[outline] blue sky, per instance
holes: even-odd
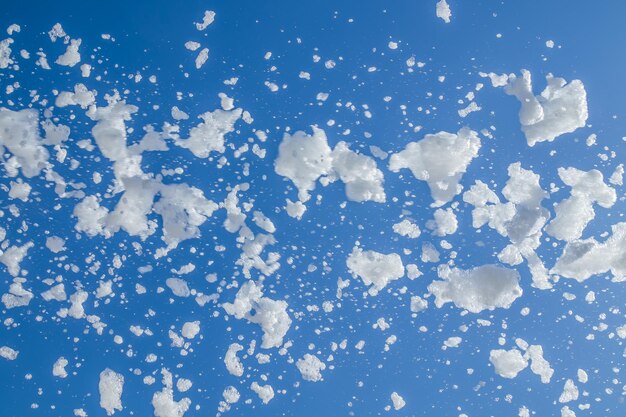
[[[10,35],[15,66],[0,70],[0,107],[12,112],[34,107],[41,118],[70,127],[70,138],[58,147],[46,145],[53,169],[86,194],[61,199],[45,175],[13,177],[1,166],[2,218],[7,240],[2,248],[34,242],[15,276],[2,264],[1,293],[6,294],[17,276],[35,296],[26,307],[3,308],[0,344],[20,352],[15,360],[0,360],[2,408],[8,416],[68,416],[81,409],[90,416],[107,415],[100,405],[99,374],[107,367],[125,377],[120,415],[153,415],[152,395],[162,389],[160,369],[194,382],[190,391],[173,393],[175,401],[187,396],[192,402],[185,416],[215,415],[225,387],[235,386],[242,398],[222,415],[287,416],[517,416],[523,406],[534,415],[560,415],[565,405],[579,416],[624,416],[624,342],[616,329],[624,324],[624,285],[605,272],[582,281],[552,276],[552,290],[534,289],[527,264],[503,265],[497,255],[510,241],[490,228],[472,226],[472,208],[460,193],[442,207],[454,209],[459,230],[443,238],[432,234],[427,226],[435,210],[429,187],[406,169],[394,173],[372,150],[373,145],[393,155],[430,134],[469,127],[480,134],[482,145],[460,180],[464,192],[480,179],[502,198],[509,166],[515,162],[541,176],[540,186],[550,194],[542,205],[555,217],[554,205],[571,195],[556,171],[561,167],[600,171],[617,197],[609,209],[595,205],[595,216],[579,238],[604,241],[624,215],[623,186],[608,180],[624,157],[623,104],[626,86],[621,80],[625,61],[620,52],[625,35],[620,2],[514,1],[449,1],[453,18],[448,25],[435,15],[435,1],[407,2],[200,2],[135,1],[81,2],[6,1],[0,11],[1,30],[18,23],[22,31]],[[243,234],[224,230],[225,210],[219,209],[199,226],[199,236],[182,242],[165,256],[155,259],[164,226],[161,216],[149,211],[157,231],[143,240],[124,231],[91,237],[76,228],[75,206],[86,196],[94,195],[111,212],[124,197],[111,163],[97,145],[91,152],[80,147],[80,140],[93,139],[94,120],[80,106],[53,106],[58,91],[72,91],[78,82],[97,92],[93,106],[106,107],[105,95],[115,92],[139,110],[125,124],[128,145],[140,143],[146,124],[161,132],[165,123],[178,125],[182,139],[200,122],[197,115],[220,108],[219,92],[227,94],[255,120],[249,124],[240,120],[226,137],[226,150],[201,159],[167,138],[168,151],[143,152],[141,168],[148,176],[181,167],[181,173],[159,177],[163,185],[188,184],[219,205],[236,184],[249,183],[249,189],[238,194],[253,233],[265,233],[252,223],[252,211],[260,210],[276,224],[275,243],[263,251],[280,253],[280,269],[271,275],[254,270],[249,280],[239,264]],[[324,187],[318,181],[301,221],[287,215],[285,201],[299,199],[294,181],[275,173],[280,143],[297,130],[312,134],[311,125],[324,128],[330,148],[345,140],[351,150],[374,161],[384,176],[385,203],[349,201],[341,179]],[[546,74],[584,82],[589,115],[584,126],[529,147],[517,116],[521,104],[479,73],[518,74],[522,68],[532,72],[535,96],[544,89]],[[437,308],[429,284],[442,278],[436,268],[444,263],[465,270],[491,263],[518,271],[523,294],[510,307],[469,313],[451,302]],[[265,297],[285,301],[292,322],[282,348],[262,349],[260,326],[226,314],[222,304],[232,302],[242,284],[251,280],[262,284]],[[377,296],[366,295],[366,285],[346,267],[346,260],[357,243],[364,249],[400,256],[405,266],[415,262],[424,275],[413,280],[405,276],[388,284]],[[516,338],[541,347],[554,373],[548,385],[527,368],[511,379],[498,375],[489,359],[492,349],[517,349]],[[42,300],[51,278],[63,283],[68,296],[81,289],[89,293],[84,318],[60,317],[58,311],[71,302]],[[54,64],[67,45],[49,40],[48,31],[58,21],[71,39],[82,38],[80,64],[70,68]],[[223,358],[232,342],[248,347],[254,339],[257,352],[271,355],[270,364],[259,364],[253,355],[243,356],[244,374],[240,378],[227,371]],[[190,262],[196,270],[181,276],[195,290],[216,298],[204,305],[172,294],[165,281]],[[322,382],[305,381],[294,362],[309,352],[326,362]],[[568,243],[543,233],[537,253],[549,270]],[[191,321],[200,321],[200,332],[182,355],[167,335]],[[412,240],[393,232],[392,226],[407,217],[421,228],[421,237]],[[276,396],[265,406],[249,386],[254,381],[272,386]],[[190,40],[210,49],[208,61],[198,70],[194,64],[197,53],[184,48]],[[33,188],[25,201],[9,197],[9,190],[18,177]],[[579,387],[580,398],[566,404],[558,401],[569,378]],[[420,256],[424,243],[434,244],[441,252],[440,262],[422,262]],[[65,250],[54,254],[44,244],[50,235],[65,238]],[[427,310],[411,314],[410,299],[416,294],[429,301]],[[52,366],[59,357],[68,359],[66,378],[52,376]],[[215,21],[201,32],[194,27],[208,9],[216,12]],[[266,153],[262,159],[249,150],[237,158],[235,149],[258,144]],[[461,118],[457,112],[473,100],[483,109]],[[47,54],[51,70],[34,65],[39,48]],[[112,279],[113,293],[98,299],[97,286]],[[407,405],[394,411],[390,393],[400,393]],[[153,336],[136,336],[128,329],[133,325],[151,329]],[[463,337],[459,347],[441,349],[448,337]],[[190,114],[188,120],[173,120],[172,105]],[[95,315],[108,326],[99,335],[90,323]],[[350,286],[337,298],[337,281],[350,278]],[[372,327],[380,317],[392,326],[385,331]],[[424,64],[410,72],[406,62],[411,57]],[[90,77],[82,77],[79,65],[92,65]],[[577,380],[577,370],[586,370],[588,383]],[[59,150],[69,155],[63,163],[54,158]],[[598,137],[595,146],[585,144],[591,133]],[[386,340],[393,335],[398,340],[385,351]],[[267,141],[258,140],[255,131],[266,131]],[[21,48],[30,52],[31,59],[19,58]],[[323,302],[332,302],[333,311],[324,312]],[[265,82],[276,83],[279,91],[271,92]],[[146,288],[146,295],[136,292],[136,283]],[[97,272],[88,272],[95,261],[101,265]],[[317,99],[318,92],[329,94],[327,101]],[[310,73],[310,81],[299,77],[301,71]],[[331,349],[345,339],[347,348]],[[237,76],[236,86],[223,83]],[[596,301],[584,301],[592,290]],[[205,278],[216,273],[217,283]],[[103,181],[92,181],[96,171]],[[146,385],[146,375],[157,381]]]

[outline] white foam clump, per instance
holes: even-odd
[[[216,14],[215,12],[210,10],[206,10],[204,13],[202,22],[199,23],[195,23],[196,29],[199,31],[203,31],[210,25],[214,22]]]
[[[478,313],[484,310],[493,310],[497,308],[509,308],[515,300],[521,296],[523,292],[519,284],[519,273],[515,270],[493,265],[485,265],[467,270],[463,270],[456,268],[450,268],[445,265],[439,268],[438,273],[442,281],[434,281],[428,286],[428,290],[435,296],[435,303],[438,308],[449,302],[453,302],[457,307],[465,309],[473,313]]]
[[[427,309],[428,307],[428,301],[419,296],[412,296],[410,299],[410,311],[414,313],[418,313]]]
[[[116,179],[120,180],[125,177],[131,177],[142,173],[140,166],[141,158],[140,153],[134,152],[127,146],[127,133],[125,122],[131,120],[133,114],[139,110],[137,106],[127,104],[116,95],[104,97],[108,100],[107,106],[98,107],[94,105],[90,106],[86,113],[88,117],[96,123],[91,130],[93,136],[103,156],[114,163],[113,169]]]
[[[561,417],[576,417],[576,413],[567,406],[563,406],[561,409]]]
[[[96,196],[87,196],[74,207],[73,216],[77,218],[77,222],[74,227],[77,231],[85,233],[90,236],[94,236],[104,233],[105,223],[108,214],[108,210],[100,205]]]
[[[23,278],[15,277],[12,283],[10,284],[8,293],[3,294],[1,298],[2,303],[5,305],[5,308],[9,309],[26,306],[29,304],[33,297],[33,293],[23,287],[23,284],[27,281]]]
[[[440,253],[431,242],[426,242],[422,244],[422,250],[420,258],[422,262],[426,263],[429,262],[438,263],[440,260]]]
[[[468,116],[470,114],[474,112],[477,112],[483,109],[476,102],[472,101],[464,108],[458,110],[457,113],[458,113],[460,117],[464,118]]]
[[[191,51],[195,51],[200,48],[201,44],[197,42],[193,41],[186,41],[184,45],[186,49],[190,50]]]
[[[289,178],[298,189],[299,201],[304,202],[309,200],[311,191],[315,189],[316,183],[319,179],[324,186],[339,179],[345,184],[346,195],[348,199],[355,202],[372,201],[381,203],[387,201],[383,186],[384,174],[378,169],[375,160],[350,150],[348,144],[342,141],[337,144],[333,150],[329,147],[325,130],[312,126],[313,135],[309,135],[302,131],[298,131],[293,134],[285,133],[279,148],[279,153],[275,163],[275,172],[280,175]]]
[[[175,401],[173,395],[173,381],[172,374],[165,368],[161,368],[162,377],[163,390],[153,393],[152,403],[155,417],[183,417],[188,410],[191,404],[191,400],[188,398],[183,398],[179,401]]]
[[[443,348],[455,348],[459,347],[463,340],[462,338],[457,336],[453,336],[446,339],[443,343]]]
[[[0,69],[6,69],[15,62],[11,58],[12,49],[9,46],[15,42],[12,38],[6,38],[0,42]]]
[[[176,106],[171,107],[171,115],[174,120],[185,120],[189,119],[189,115],[185,112],[181,110]]]
[[[300,372],[304,380],[313,382],[317,382],[322,380],[322,376],[321,371],[326,370],[326,364],[320,360],[316,355],[306,354],[296,362],[296,366]]]
[[[208,158],[211,152],[223,153],[225,150],[225,135],[233,131],[236,121],[239,120],[243,112],[242,108],[238,108],[228,111],[217,109],[212,112],[206,112],[197,117],[204,121],[194,127],[190,130],[189,137],[184,139],[180,138],[175,140],[176,145],[190,150],[197,158]]]
[[[185,392],[189,390],[193,385],[193,383],[191,380],[184,378],[179,378],[176,382],[176,386],[178,391],[181,392]]]
[[[81,319],[85,316],[85,312],[83,304],[85,303],[88,298],[89,294],[85,291],[81,290],[78,290],[70,296],[70,301],[71,305],[68,311],[68,315],[76,319]]]
[[[404,276],[405,270],[400,256],[397,253],[385,254],[371,250],[364,250],[358,246],[354,247],[346,262],[348,268],[351,274],[355,277],[360,277],[364,284],[369,287],[367,292],[371,295],[375,295],[384,288],[391,282]]]
[[[182,328],[182,333],[181,331],[182,336],[188,339],[192,339],[196,337],[200,331],[200,322],[198,321],[195,321],[191,322],[185,322]]]
[[[139,177],[135,177],[124,180],[125,191],[114,211],[110,212],[107,208],[100,206],[96,196],[87,196],[74,207],[73,215],[78,219],[74,229],[92,236],[101,234],[108,238],[121,229],[125,230],[129,235],[138,236],[145,239],[156,231],[156,222],[148,220],[147,216],[151,210],[162,217],[162,239],[167,246],[159,251],[158,256],[162,256],[172,249],[177,247],[180,242],[200,236],[199,226],[209,218],[218,207],[216,203],[205,198],[202,190],[183,184],[163,184],[150,180],[144,180]],[[160,199],[153,204],[156,195],[160,195]]]
[[[3,359],[12,361],[18,358],[19,352],[7,346],[1,346],[0,349],[0,355]]]
[[[28,201],[32,187],[28,183],[24,183],[20,178],[17,182],[11,181],[10,184],[10,189],[8,195],[10,199],[18,199],[24,202]]]
[[[436,5],[436,16],[441,19],[446,23],[450,23],[450,19],[452,15],[450,7],[446,0],[439,0]]]
[[[105,96],[109,104],[105,107],[90,106],[87,115],[98,123],[92,128],[92,133],[102,154],[113,163],[113,169],[115,177],[114,188],[115,192],[125,192],[112,212],[101,206],[98,198],[94,196],[87,196],[75,207],[73,215],[79,219],[75,228],[92,236],[99,234],[109,237],[122,229],[132,236],[138,236],[145,239],[157,230],[157,221],[147,219],[152,210],[162,217],[163,232],[162,239],[168,246],[157,250],[156,258],[162,257],[184,240],[199,236],[200,232],[199,228],[218,208],[217,204],[205,198],[202,190],[183,184],[165,184],[141,170],[142,152],[147,151],[163,151],[168,149],[164,139],[168,138],[178,140],[175,128],[167,129],[163,132],[148,131],[139,143],[128,146],[125,122],[131,119],[131,115],[138,110],[136,106],[126,104],[117,94],[113,96]],[[195,151],[207,144],[202,141],[203,133],[209,134],[208,142],[221,141],[223,146],[223,137],[216,139],[213,135],[220,136],[219,127],[212,124],[209,126],[205,123],[192,129],[192,137],[197,137],[197,143],[191,139],[185,140],[181,147],[188,143]],[[157,195],[161,197],[155,202]]]
[[[191,296],[191,292],[186,281],[180,278],[168,278],[166,281],[167,288],[168,286],[174,295],[178,297],[183,297],[183,298]]]
[[[59,65],[72,67],[81,61],[81,56],[79,52],[79,48],[81,44],[81,39],[72,39],[66,49],[65,53],[58,57],[55,63]]]
[[[286,302],[282,300],[274,300],[263,296],[261,288],[252,281],[246,281],[239,290],[233,303],[224,303],[223,307],[227,313],[234,316],[238,319],[245,319],[252,323],[259,324],[263,330],[262,343],[261,347],[266,349],[281,346],[284,338],[290,327],[292,321],[286,310],[288,306]]]
[[[519,77],[514,74],[504,74],[499,76],[493,73],[487,74],[481,73],[481,76],[490,78],[494,87],[504,87],[505,93],[516,97],[522,105],[519,114],[519,118],[529,146],[534,146],[537,142],[551,141],[564,134],[573,132],[577,129],[585,126],[588,115],[586,92],[583,83],[579,80],[573,80],[568,83],[564,78],[554,77],[551,73],[546,76],[547,86],[538,96],[534,96],[531,75],[528,70],[522,69]]]
[[[22,30],[21,29],[20,25],[14,23],[14,24],[9,25],[6,30],[8,35],[10,36],[14,34],[12,33],[18,33]]]
[[[276,228],[273,222],[266,216],[260,211],[254,211],[253,216],[253,220],[256,225],[260,228],[269,233],[276,233]]]
[[[514,348],[508,351],[501,349],[491,350],[489,358],[490,361],[493,365],[497,374],[504,378],[511,379],[515,378],[518,374],[528,366],[528,362],[519,350]]]
[[[235,108],[234,102],[234,98],[228,96],[226,93],[221,92],[217,94],[220,99],[220,104],[223,110],[229,111]]]
[[[620,282],[626,280],[626,222],[621,222],[611,226],[612,235],[603,242],[599,242],[594,238],[573,241],[568,243],[550,272],[582,282],[593,276],[610,272],[614,281]]]
[[[619,164],[611,175],[609,179],[609,182],[614,185],[619,185],[619,186],[623,185],[623,178],[625,170],[624,168],[624,164]]]
[[[542,383],[546,384],[550,383],[550,381],[554,373],[554,369],[552,369],[549,363],[543,356],[543,350],[542,346],[538,345],[531,345],[527,347],[525,341],[521,346],[519,342],[518,343],[519,346],[526,349],[524,356],[526,359],[530,360],[531,365],[530,366],[532,372],[540,376]]]
[[[108,368],[107,368],[100,373],[99,387],[100,399],[100,407],[104,409],[109,416],[113,415],[117,410],[122,412],[123,408],[121,399],[124,383],[124,376]]]
[[[509,165],[508,170],[509,178],[501,193],[508,201],[503,203],[495,192],[490,189],[486,184],[479,180],[463,195],[463,200],[475,207],[472,211],[473,227],[478,228],[487,225],[512,242],[497,255],[500,261],[510,265],[517,265],[526,260],[530,269],[534,286],[541,289],[552,288],[547,269],[535,251],[539,247],[543,228],[550,216],[549,211],[541,206],[541,202],[549,194],[540,187],[540,177],[532,171],[523,169],[521,163],[517,162]]]
[[[196,69],[199,69],[205,64],[209,57],[209,49],[207,48],[203,48],[198,54],[195,59],[195,63]]]
[[[391,395],[391,400],[395,411],[402,409],[406,404],[406,401],[398,393],[394,391]]]
[[[63,357],[59,357],[55,362],[53,365],[52,374],[57,377],[61,378],[65,378],[68,376],[67,372],[64,368],[69,364],[68,360]]]
[[[262,274],[266,276],[270,276],[279,269],[280,265],[279,260],[281,255],[277,252],[269,252],[264,260],[261,255],[266,246],[275,244],[276,241],[273,235],[259,233],[246,240],[242,247],[240,258],[236,261],[236,265],[241,265],[243,274],[247,278],[251,278],[251,273],[252,269],[256,269]]]
[[[616,203],[616,191],[605,183],[601,172],[594,169],[586,172],[572,167],[558,169],[559,176],[564,183],[572,189],[570,197],[562,201],[555,206],[556,218],[547,225],[546,232],[559,240],[570,241],[580,238],[585,228],[595,218],[594,203],[608,209]]]
[[[392,228],[394,232],[400,235],[408,238],[415,239],[421,235],[421,231],[417,225],[408,219],[405,219],[400,222],[393,225]]]
[[[577,400],[579,396],[579,391],[577,387],[572,379],[567,379],[564,385],[563,391],[559,398],[559,403],[565,403]]]
[[[56,23],[51,29],[48,33],[49,37],[52,42],[56,42],[57,39],[60,38],[67,36],[61,24],[60,23]]]
[[[284,176],[290,179],[299,190],[299,201],[307,201],[310,197],[309,192],[315,188],[315,183],[320,177],[328,174],[332,169],[332,150],[328,145],[325,132],[321,129],[313,127],[313,135],[309,135],[304,132],[299,131],[291,135],[286,133],[279,147],[279,152],[278,157],[275,162],[275,170],[277,174]]]
[[[549,363],[543,356],[543,348],[539,345],[530,345],[522,339],[519,338],[515,340],[516,344],[519,349],[515,348],[508,350],[498,349],[490,351],[490,362],[494,365],[496,373],[505,378],[511,379],[515,377],[530,364],[530,368],[532,372],[540,377],[542,383],[549,384],[555,370],[551,368]]]
[[[251,384],[251,389],[257,394],[264,404],[268,404],[270,400],[272,400],[275,394],[272,386],[268,384],[264,385],[260,385],[256,381]]]
[[[21,263],[27,255],[28,251],[34,246],[34,242],[29,242],[21,246],[11,246],[3,250],[0,250],[0,263],[5,265],[8,271],[13,277],[17,277],[20,273],[21,270],[20,265]]]
[[[306,211],[306,206],[300,201],[293,202],[286,198],[286,205],[285,209],[288,215],[293,218],[300,220]]]
[[[82,77],[87,78],[91,75],[92,67],[90,64],[82,64],[80,67]]]
[[[432,230],[434,235],[440,236],[444,236],[454,234],[457,230],[458,226],[458,222],[455,214],[451,208],[444,209],[438,208],[434,214],[434,219],[428,222],[427,223],[427,227]]]
[[[229,347],[225,355],[224,360],[225,365],[229,373],[237,377],[241,377],[244,372],[244,368],[242,363],[237,355],[238,352],[243,350],[245,348],[243,346],[237,343],[232,343]]]
[[[247,216],[238,205],[239,201],[238,193],[241,191],[247,191],[249,188],[249,184],[245,183],[243,184],[239,184],[232,188],[232,189],[224,200],[221,205],[227,212],[226,218],[224,222],[224,227],[228,232],[233,233],[239,231],[241,233],[247,228],[245,222]]]
[[[224,400],[230,404],[236,403],[239,399],[240,398],[240,394],[236,388],[232,386],[228,386],[228,387],[224,389],[223,394]]]
[[[205,198],[204,194],[200,189],[183,184],[159,185],[160,200],[154,204],[154,211],[162,217],[163,223],[163,234],[162,239],[167,246],[166,251],[177,247],[180,242],[201,236],[199,226],[212,216],[218,205],[212,201]]]
[[[372,158],[352,152],[344,141],[337,143],[333,151],[333,167],[335,174],[345,185],[345,191],[348,199],[355,202],[372,201],[380,203],[387,201],[383,186],[384,176],[381,170],[377,169],[376,162]],[[334,182],[334,175],[332,179]]]
[[[45,246],[52,252],[54,253],[58,253],[63,251],[66,249],[65,244],[65,239],[62,238],[57,236],[51,236],[46,238]]]
[[[462,189],[459,183],[472,160],[476,157],[481,146],[481,142],[476,132],[463,127],[457,134],[442,132],[426,135],[421,141],[409,143],[403,151],[390,155],[389,170],[397,172],[404,168],[410,169],[415,178],[428,183],[435,206],[440,206],[452,200]]]
[[[87,109],[91,105],[95,104],[95,92],[89,90],[83,83],[79,83],[74,86],[74,92],[68,91],[64,91],[60,92],[55,100],[55,105],[58,107],[64,107],[72,105],[79,105],[83,109]]]
[[[112,287],[113,283],[110,279],[106,281],[101,281],[100,280],[98,289],[96,291],[96,298],[103,298],[108,296],[112,294],[113,293],[113,289]]]
[[[220,402],[219,411],[223,412],[230,409],[230,405],[238,402],[240,398],[240,394],[238,390],[233,386],[229,386],[224,389],[222,395],[225,400]]]
[[[14,111],[4,108],[0,108],[0,152],[5,153],[5,148],[13,155],[7,159],[3,159],[3,164],[7,174],[11,177],[17,176],[20,168],[24,176],[28,178],[37,176],[48,165],[49,153],[43,145],[44,141],[39,135],[39,116],[37,111],[33,109],[26,109],[19,111]]]

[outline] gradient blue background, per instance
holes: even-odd
[[[425,235],[413,242],[391,232],[407,200],[415,203],[408,208],[421,227],[431,216],[429,189],[406,172],[395,174],[383,167],[388,204],[348,202],[347,210],[338,207],[346,198],[340,182],[314,190],[324,198],[319,206],[311,201],[301,223],[273,210],[296,196],[294,187],[273,173],[273,164],[284,129],[307,130],[314,124],[324,127],[332,145],[344,139],[369,156],[368,144],[394,152],[427,133],[469,126],[476,130],[495,125],[495,140],[483,140],[483,148],[463,179],[466,189],[476,179],[495,182],[497,192],[505,185],[507,165],[517,161],[541,174],[544,190],[552,182],[561,185],[555,169],[562,166],[601,170],[608,176],[624,154],[625,41],[624,2],[560,1],[449,1],[453,14],[450,25],[435,17],[435,1],[202,2],[198,1],[2,1],[0,5],[0,27],[21,24],[13,50],[44,48],[51,63],[66,47],[59,42],[51,44],[46,33],[58,21],[69,35],[82,39],[82,62],[93,64],[92,78],[82,79],[77,68],[42,71],[31,60],[17,73],[0,71],[0,105],[15,109],[28,105],[30,88],[49,98],[52,89],[69,90],[78,81],[98,90],[99,105],[107,91],[130,89],[127,100],[141,109],[128,126],[139,132],[147,122],[159,127],[175,104],[192,116],[180,124],[184,132],[197,123],[196,115],[219,107],[218,93],[224,91],[255,117],[254,127],[270,130],[265,161],[249,155],[253,175],[239,179],[243,162],[230,157],[230,167],[217,170],[215,161],[200,161],[178,147],[165,154],[143,154],[146,171],[187,165],[185,175],[167,180],[195,185],[216,202],[225,198],[227,186],[250,181],[255,204],[275,221],[282,268],[265,283],[270,297],[287,300],[292,312],[305,312],[303,320],[295,320],[287,337],[295,343],[289,354],[298,359],[312,342],[326,357],[330,343],[348,339],[348,350],[335,352],[335,369],[324,371],[324,383],[303,383],[296,368],[272,350],[272,365],[256,365],[243,385],[224,368],[222,357],[237,336],[260,339],[259,326],[212,316],[218,305],[197,306],[191,298],[168,301],[171,294],[154,291],[171,275],[169,271],[191,261],[199,267],[186,278],[197,288],[212,294],[219,284],[207,284],[203,275],[214,272],[229,283],[235,273],[235,236],[223,231],[221,211],[201,227],[203,239],[185,242],[167,258],[157,261],[134,254],[128,237],[123,232],[108,240],[75,237],[70,202],[53,211],[56,196],[41,178],[32,181],[40,203],[3,201],[3,209],[14,202],[23,212],[20,220],[4,218],[9,237],[15,236],[23,218],[32,226],[21,239],[37,243],[21,266],[29,271],[29,284],[37,295],[47,287],[38,280],[63,273],[66,285],[78,279],[89,292],[97,288],[97,276],[66,273],[43,247],[45,232],[68,237],[67,263],[81,264],[89,253],[98,253],[106,269],[114,254],[128,254],[111,304],[93,307],[93,295],[85,305],[88,314],[98,314],[109,326],[100,337],[82,321],[53,319],[58,305],[35,298],[27,308],[2,311],[2,319],[13,318],[18,325],[0,327],[0,342],[20,350],[18,361],[0,361],[0,416],[67,416],[80,407],[93,417],[107,414],[98,405],[98,375],[106,366],[126,375],[121,415],[152,416],[151,395],[161,388],[158,370],[163,366],[195,383],[187,394],[194,404],[186,416],[214,415],[224,386],[235,385],[243,397],[227,415],[262,416],[382,416],[392,390],[401,394],[408,403],[397,416],[515,416],[523,404],[541,416],[559,416],[558,398],[566,378],[575,378],[578,367],[587,370],[591,379],[578,387],[590,393],[580,401],[593,404],[590,411],[578,411],[578,416],[626,416],[621,373],[613,371],[624,366],[624,343],[592,328],[604,322],[612,329],[624,323],[624,286],[596,276],[583,284],[562,280],[552,292],[532,289],[527,268],[520,266],[525,294],[510,309],[463,316],[455,306],[431,307],[412,320],[408,306],[411,294],[423,294],[435,275],[434,264],[422,265],[418,260],[421,243],[436,240]],[[518,103],[480,78],[478,72],[517,72],[522,68],[530,69],[540,90],[546,73],[585,82],[592,125],[550,143],[528,148],[517,120]],[[337,277],[348,278],[344,260],[357,239],[366,247],[387,253],[414,250],[402,260],[417,263],[426,275],[414,281],[396,281],[377,297],[362,299],[363,285],[354,279],[340,308],[329,314],[306,312],[306,306],[334,299]],[[544,385],[528,369],[511,381],[498,377],[488,362],[489,350],[497,348],[500,334],[506,334],[510,349],[516,336],[542,347],[555,372],[551,385]],[[471,226],[470,208],[461,206],[459,232],[447,238],[459,253],[456,265],[466,268],[497,261],[496,254],[507,242],[489,229],[478,233]],[[203,340],[193,340],[193,352],[184,358],[169,344],[168,329],[191,320],[201,320]],[[103,192],[112,176],[105,165],[76,150],[73,156],[84,164],[77,172],[59,171],[88,183],[93,169],[105,174],[103,184],[89,186],[89,192]],[[584,237],[599,235],[622,218],[624,204],[621,198],[611,211],[599,208]],[[90,122],[79,109],[57,109],[54,114],[71,127],[73,142],[89,136]],[[286,389],[264,407],[248,386],[264,372],[275,390]],[[480,81],[487,85],[476,97],[483,110],[461,120],[458,101]],[[193,67],[194,54],[182,47],[190,39],[210,47],[210,59],[200,71]],[[54,378],[50,369],[59,355],[68,358],[68,379]],[[371,106],[373,120],[334,104],[338,101]],[[203,33],[193,27],[207,9],[217,11],[216,21]],[[550,265],[563,246],[543,243],[541,257]],[[137,338],[127,331],[132,323],[153,329],[155,336]],[[407,75],[405,60],[412,55],[428,65]],[[241,132],[227,137],[239,147],[252,132],[240,123]],[[441,350],[442,342],[450,336],[464,337],[458,349]],[[618,153],[617,159],[604,163],[597,156],[605,145]],[[384,333],[371,328],[378,317],[386,317],[393,327]],[[3,86],[18,80],[23,88],[7,98]],[[289,87],[273,94],[262,83],[269,80]],[[399,337],[389,352],[383,352],[384,340],[392,333]],[[597,133],[599,146],[588,148],[583,142],[590,133]],[[144,245],[147,253],[160,245],[158,232]],[[139,277],[136,267],[154,263],[154,272]],[[589,306],[583,299],[588,290],[596,291],[598,302]],[[320,107],[314,98],[318,92],[330,92],[330,99]],[[149,388],[141,381],[146,374],[154,374],[158,382]],[[115,346],[108,330],[124,336],[124,344]],[[366,340],[365,352],[359,355],[352,347],[360,339]],[[149,288],[145,296],[134,294],[136,281]],[[220,301],[232,301],[236,289],[225,289]],[[232,75],[240,78],[234,89],[222,84]],[[137,85],[127,77],[139,71],[145,79]],[[477,327],[475,318],[492,320],[492,327]],[[338,62],[333,71],[322,68],[326,58]],[[142,361],[149,352],[160,357],[153,365]],[[190,256],[191,246],[205,250],[206,256]],[[224,254],[213,252],[216,242],[230,248]],[[421,133],[412,133],[408,121],[424,126]],[[311,72],[311,82],[298,79],[300,70]],[[398,51],[386,48],[389,40],[401,41]],[[569,195],[565,187],[547,205]],[[573,302],[562,299],[564,290],[577,295]],[[1,286],[7,289],[11,278],[3,271]],[[194,95],[177,103],[176,92]],[[113,43],[99,38],[108,32],[117,40]],[[549,38],[563,48],[546,49]],[[527,305],[532,313],[526,318],[518,312]],[[324,273],[320,261],[325,260],[333,271]],[[152,73],[159,78],[156,85],[146,82]],[[465,334],[457,330],[462,323],[471,327]],[[322,64],[311,61],[314,53],[322,56]],[[125,356],[129,343],[137,357]],[[332,329],[318,336],[313,331],[326,327]],[[410,290],[404,295],[396,291],[405,284]],[[78,116],[74,123],[66,119],[72,111]],[[274,54],[268,62],[262,58],[267,50]],[[418,105],[431,110],[430,115],[417,110]],[[104,82],[96,83],[93,76],[102,74]],[[319,269],[307,274],[311,262]],[[406,118],[399,104],[408,105]],[[578,324],[574,313],[586,319]],[[147,318],[149,308],[158,314]]]

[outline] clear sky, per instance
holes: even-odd
[[[626,231],[620,232],[625,203],[619,165],[625,163],[624,3],[617,1],[449,1],[450,23],[436,16],[436,1],[364,1],[61,1],[3,0],[0,9],[0,139],[4,157],[0,169],[0,317],[0,415],[13,416],[246,416],[563,416],[626,416],[624,371]],[[471,198],[482,182],[497,196],[483,207]],[[550,74],[565,80],[540,96]],[[199,30],[205,11],[215,11],[214,20]],[[59,22],[63,32],[55,42],[48,32]],[[532,76],[532,88],[522,85],[522,69]],[[173,376],[173,388],[162,382],[163,374]],[[252,286],[264,294],[244,294]],[[262,402],[271,385],[273,397]]]

